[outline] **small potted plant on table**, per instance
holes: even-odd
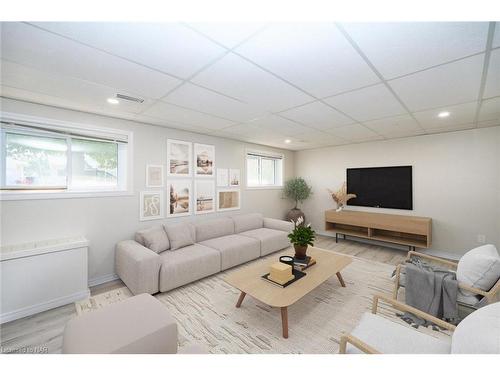
[[[295,221],[291,220],[294,224],[294,229],[288,236],[295,249],[295,258],[300,259],[305,259],[308,246],[314,246],[315,235],[315,231],[312,229],[310,224],[306,225],[308,226],[302,225],[304,220],[300,217]]]

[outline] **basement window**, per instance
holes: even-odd
[[[257,151],[247,151],[246,160],[247,188],[281,188],[283,185],[283,155],[279,154],[274,154]]]
[[[23,199],[80,196],[95,196],[99,193],[108,193],[127,192],[128,163],[129,135],[102,129],[90,129],[83,127],[72,127],[42,123],[14,120],[1,116],[1,154],[0,158],[1,172],[0,177],[2,199]]]

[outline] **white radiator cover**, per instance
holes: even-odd
[[[4,246],[0,248],[0,323],[4,323],[87,298],[89,294],[88,283],[88,241],[82,237],[77,237],[28,243],[11,246]]]

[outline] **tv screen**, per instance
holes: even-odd
[[[348,193],[356,194],[358,197],[349,200],[347,204],[353,206],[375,207],[399,209],[413,210],[412,197],[412,166],[395,166],[393,167],[353,168],[347,169],[347,189]]]

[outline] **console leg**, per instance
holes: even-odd
[[[338,242],[338,233],[336,233],[335,238],[337,244]]]

